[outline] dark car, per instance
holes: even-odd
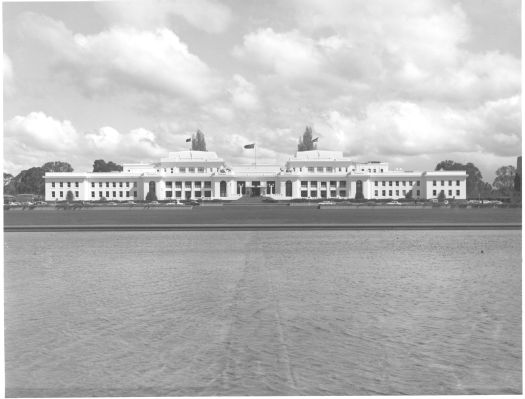
[[[185,205],[199,206],[201,204],[197,201],[193,200],[186,200],[184,201],[183,201]]]

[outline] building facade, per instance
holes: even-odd
[[[94,201],[103,198],[114,201],[145,200],[148,192],[154,192],[158,200],[196,199],[211,200],[215,199],[236,200],[245,195],[270,197],[276,199],[352,199],[357,197],[367,199],[404,199],[410,192],[413,199],[428,199],[437,198],[442,190],[446,198],[466,199],[466,171],[418,171],[390,170],[388,163],[376,161],[358,162],[344,156],[340,151],[299,151],[283,165],[229,165],[214,152],[202,151],[191,151],[171,152],[157,163],[139,164],[123,164],[123,172],[97,173],[45,173],[45,201],[66,200],[68,190],[72,192],[75,200]]]

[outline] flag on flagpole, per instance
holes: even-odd
[[[319,137],[318,137],[314,139],[313,138],[312,143],[317,142],[318,142]]]
[[[251,144],[245,145],[244,148],[247,149],[254,149],[255,147],[255,143],[253,143]]]
[[[186,140],[187,144],[189,141],[190,143],[192,139],[191,138],[187,138]]]

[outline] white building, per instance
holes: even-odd
[[[442,190],[447,198],[466,199],[466,171],[416,171],[390,170],[387,162],[357,162],[343,156],[341,151],[299,151],[283,165],[229,165],[214,152],[196,151],[171,152],[158,163],[142,164],[123,164],[123,172],[97,173],[45,173],[45,197],[47,201],[65,200],[68,190],[72,192],[76,200],[98,200],[103,197],[109,200],[144,200],[149,191],[154,191],[158,200],[183,199],[215,199],[236,200],[244,195],[265,196],[280,199],[310,198],[314,199],[335,198],[355,198],[360,191],[365,199],[394,199],[405,198],[410,191],[413,199],[426,199],[437,198]]]

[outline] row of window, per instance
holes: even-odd
[[[453,190],[448,190],[448,195],[449,197],[453,196]],[[433,195],[435,198],[438,194],[437,190],[433,190]],[[460,190],[456,190],[456,194],[454,195],[460,196]],[[444,190],[440,190],[443,191],[444,193]]]
[[[128,182],[98,182],[98,188],[99,187],[103,187],[105,184],[105,187],[117,187],[117,186],[121,188],[125,186],[125,187],[129,188],[132,183],[133,187],[137,187],[137,182],[132,182],[126,181]],[[97,182],[91,182],[91,187],[94,188],[97,186]]]
[[[221,168],[212,168],[196,167],[198,168],[192,167],[180,167],[178,168],[163,168],[165,173],[169,173],[173,174],[174,173],[178,170],[179,173],[204,173],[219,172]],[[161,171],[161,169],[157,169],[157,173]],[[130,172],[130,170],[127,171]]]
[[[64,185],[65,183],[67,188],[72,188],[72,182],[58,182],[58,184],[60,188],[64,187]],[[73,182],[74,186],[74,187],[78,188],[79,186],[79,182]],[[51,182],[51,187],[56,187],[56,182]]]
[[[403,181],[405,180],[401,181],[375,181],[374,184],[376,187],[380,185],[379,183],[381,183],[381,186],[386,186],[387,184],[385,183],[388,183],[388,186],[393,186],[395,182],[395,186],[401,186],[399,185],[405,186],[407,185],[407,181]],[[413,186],[413,181],[409,180],[408,182],[408,186],[411,187]],[[416,186],[420,186],[420,180],[416,181]]]
[[[305,167],[304,169],[309,172],[311,173],[318,172],[322,173],[327,172],[325,173],[342,172],[355,172],[356,170],[355,168],[343,167]],[[379,170],[375,168],[369,168],[367,171],[370,173],[377,173],[378,171]],[[301,167],[297,167],[299,168],[292,168],[292,171],[296,172],[297,171],[302,172],[303,168]],[[364,172],[366,171],[363,167],[360,172]],[[379,169],[380,172],[384,172],[384,169]]]
[[[122,192],[124,191],[115,191],[109,192],[111,191],[105,191],[105,195],[104,196],[104,191],[98,191],[98,196],[99,198],[103,197],[110,198],[124,198],[124,197],[128,198],[132,195],[130,191]],[[91,198],[96,198],[97,196],[95,191],[91,191]],[[136,198],[137,196],[137,191],[133,191],[133,197]],[[109,194],[112,193],[112,195]]]
[[[51,191],[51,196],[52,198],[62,198],[66,197],[67,193],[66,195],[64,191],[59,191],[58,193],[58,197],[56,196],[56,192],[55,191]],[[77,198],[79,197],[79,191],[74,191],[74,197]]]
[[[207,198],[211,198],[212,194],[212,192],[208,190],[204,191],[199,190],[195,191],[193,197],[195,198],[199,198],[203,197]],[[170,191],[166,191],[166,198],[173,198],[173,194],[175,194],[175,198],[182,198],[182,191],[176,191],[174,192]],[[187,192],[185,197],[190,197],[191,192]],[[226,196],[225,193],[224,195],[220,195],[222,196]]]
[[[453,181],[451,180],[448,181],[448,186],[452,186],[453,185]],[[445,180],[441,180],[441,186],[445,186]],[[460,180],[456,180],[456,186],[460,186]],[[433,186],[436,186],[437,184],[437,180],[433,180]]]
[[[407,194],[407,190],[388,190],[388,196],[387,194],[387,190],[381,190],[381,196],[389,198],[393,197],[395,191],[395,196],[398,197],[400,196],[400,192],[404,198]],[[374,195],[375,197],[379,197],[379,190],[374,190]],[[416,190],[415,194],[418,198],[420,195],[420,190]]]
[[[318,187],[320,182],[320,187],[322,188],[326,188],[328,182],[324,181],[319,182],[317,181],[301,181],[301,188],[307,188],[308,186],[313,187]],[[329,184],[331,188],[336,188],[337,186],[337,181],[330,181]],[[346,181],[342,180],[344,181],[339,181],[339,187],[344,188],[346,188]]]
[[[317,197],[326,198],[336,198],[337,196],[342,197],[346,197],[346,190],[338,190],[340,191],[334,190],[301,190],[301,197],[304,198],[319,198]]]
[[[183,186],[187,188],[191,188],[193,183],[194,188],[200,188],[204,185],[204,188],[211,188],[211,181],[203,181],[205,182],[197,181],[194,182],[190,181],[183,182],[179,181],[171,182],[172,181],[167,181],[165,182],[166,188],[171,188],[174,186],[177,190],[177,188],[181,189]]]

